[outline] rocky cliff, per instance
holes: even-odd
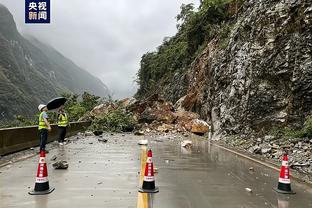
[[[166,77],[165,84],[157,89],[168,99],[175,102],[179,97],[183,96],[179,101],[180,105],[185,108],[199,113],[201,117],[211,123],[215,137],[225,134],[243,134],[256,133],[265,134],[273,128],[287,127],[300,128],[311,113],[312,103],[312,2],[308,0],[245,0],[239,2],[235,1],[235,5],[238,9],[232,17],[227,19],[230,31],[224,36],[214,36],[206,42],[203,50],[194,59],[186,70],[175,71],[174,75]],[[233,7],[233,1],[225,8],[229,9]],[[219,26],[226,24],[226,22],[221,22]]]
[[[37,105],[40,103],[45,103],[54,97],[59,95],[64,92],[71,92],[80,93],[87,91],[102,96],[108,95],[108,89],[101,81],[76,65],[51,47],[44,44],[33,38],[24,38],[17,30],[13,17],[6,7],[0,4],[0,115],[0,122],[13,119],[15,115],[22,115],[29,117],[37,112]]]

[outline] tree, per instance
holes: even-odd
[[[91,94],[87,92],[84,92],[82,95],[82,99],[81,106],[85,108],[87,111],[91,111],[95,106],[99,104],[100,100],[101,97],[94,95]]]
[[[180,14],[177,15],[176,18],[178,22],[177,27],[179,29],[181,29],[183,25],[187,23],[190,19],[194,13],[194,4],[192,3],[188,4],[182,4],[180,8],[181,10]]]

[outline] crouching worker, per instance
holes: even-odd
[[[64,110],[63,106],[59,108],[58,115],[58,122],[59,136],[59,140],[58,138],[59,145],[64,145],[65,143],[65,139],[67,127],[69,124],[68,117]]]
[[[46,151],[45,149],[48,137],[48,131],[51,131],[51,127],[49,122],[48,119],[48,115],[47,113],[48,109],[46,105],[41,104],[38,106],[38,110],[41,112],[39,116],[39,122],[38,126],[40,138],[40,151]]]

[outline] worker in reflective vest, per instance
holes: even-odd
[[[58,138],[59,145],[64,145],[65,143],[65,139],[67,127],[69,124],[68,116],[67,115],[64,110],[63,106],[62,105],[59,109],[58,114],[58,120],[59,136],[59,140]]]
[[[49,122],[48,119],[48,115],[47,113],[48,109],[46,105],[42,104],[41,103],[38,107],[38,110],[41,112],[39,116],[39,122],[38,126],[40,138],[40,151],[46,151],[45,148],[47,142],[48,136],[48,131],[51,131],[51,127]]]

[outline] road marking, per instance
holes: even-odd
[[[249,160],[254,161],[252,162],[258,163],[262,165],[277,171],[279,171],[279,168],[276,167],[272,165],[261,161],[248,156],[244,154],[238,152],[234,150],[232,150],[223,146],[219,145],[215,143],[213,143],[214,146],[218,146],[217,147],[230,152],[234,154]]]
[[[139,186],[141,187],[143,183],[144,174],[145,172],[145,168],[147,157],[147,149],[145,145],[143,146],[141,146],[141,168],[139,182]],[[149,207],[148,202],[148,194],[146,193],[140,193],[139,191],[138,195],[137,204],[137,208],[147,208]]]

